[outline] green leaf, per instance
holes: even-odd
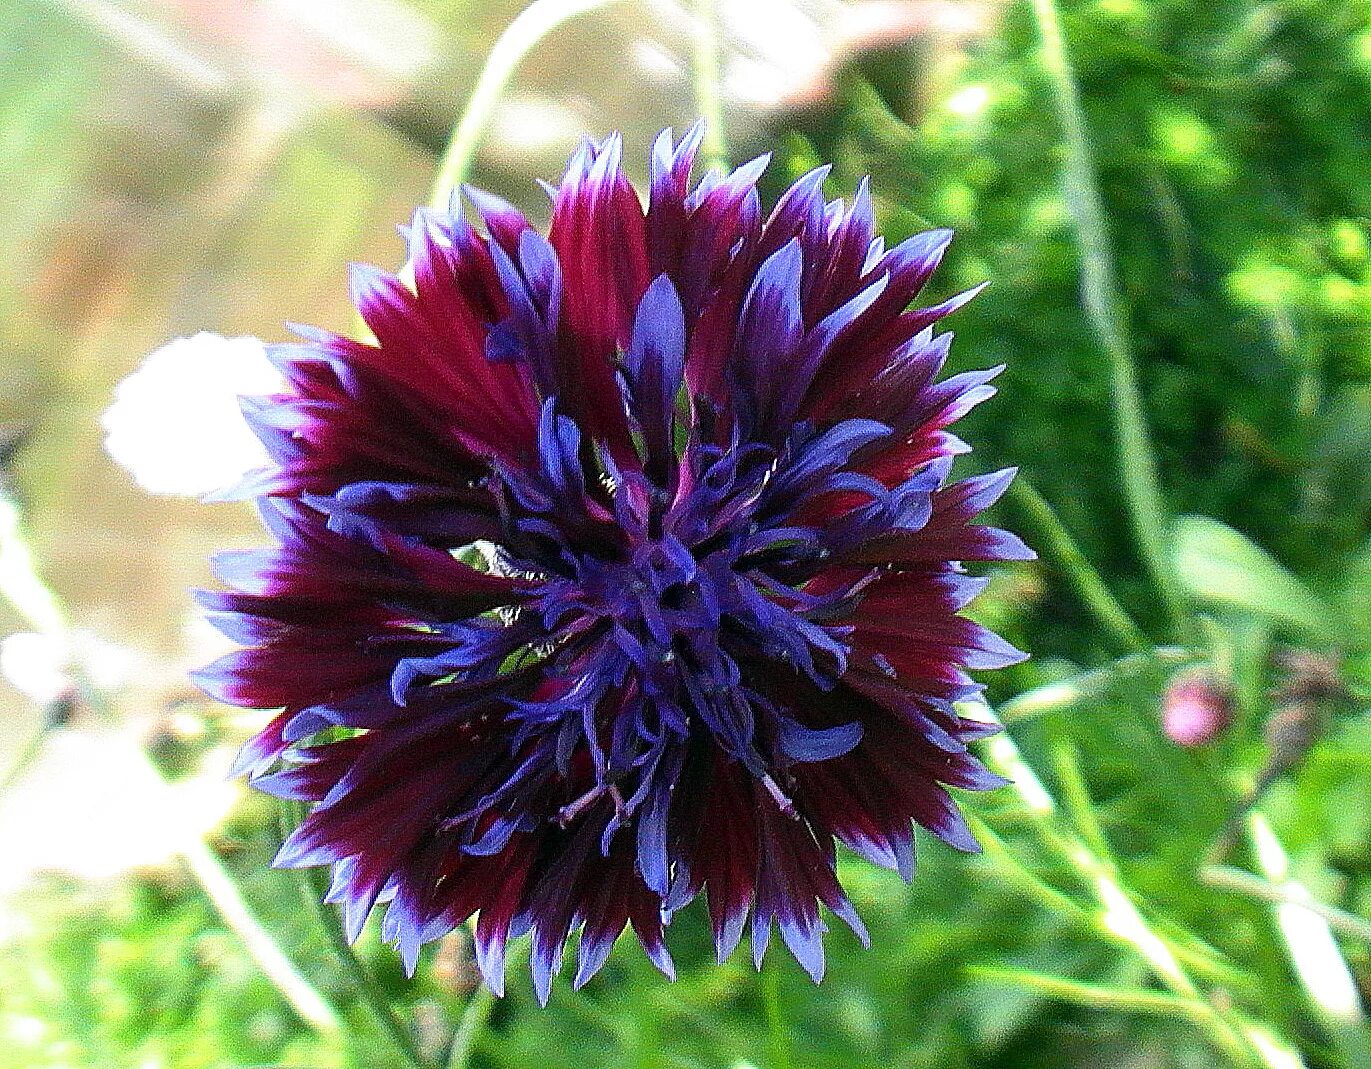
[[[1337,643],[1341,630],[1335,612],[1264,550],[1236,530],[1210,517],[1184,516],[1175,521],[1173,544],[1176,568],[1186,588],[1196,598],[1281,622],[1320,642]]]

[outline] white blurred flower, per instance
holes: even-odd
[[[90,632],[76,631],[68,633],[19,632],[0,639],[0,674],[14,687],[40,705],[71,695],[75,688],[74,668],[79,666],[81,674],[97,691],[116,692],[144,669],[141,658],[132,650],[109,642]]]
[[[239,408],[239,397],[279,392],[284,385],[281,375],[269,361],[262,341],[252,337],[229,338],[203,331],[189,338],[180,338],[150,353],[139,368],[116,385],[114,402],[102,416],[106,451],[147,491],[158,494],[197,497],[224,490],[251,471],[268,463],[266,451],[247,425]]]
[[[491,117],[489,135],[492,144],[498,145],[501,158],[513,161],[518,159],[537,160],[548,153],[560,153],[566,144],[575,142],[586,126],[586,121],[571,105],[543,95],[524,94],[506,97],[495,108]]]
[[[66,641],[51,635],[34,632],[19,632],[0,640],[0,674],[14,687],[38,704],[45,705],[71,693],[74,685],[69,672],[70,657]]]
[[[90,880],[107,880],[131,869],[163,864],[194,846],[228,814],[242,789],[226,776],[231,753],[216,754],[206,768],[171,785],[153,769],[135,737],[127,731],[103,726],[52,732],[35,761],[0,799],[0,850],[7,861],[0,868],[0,896],[17,891],[37,872],[59,872]]]
[[[992,4],[987,0],[750,0],[746,3],[718,4],[722,89],[727,100],[764,109],[811,105],[827,98],[834,91],[834,72],[858,53],[894,46],[921,36],[938,42],[983,34],[990,25]],[[678,0],[647,0],[679,38],[687,41],[698,25],[694,5]],[[668,75],[673,54],[656,41],[635,45],[634,55],[640,67],[652,74]]]
[[[830,63],[837,44],[837,37],[832,22],[839,9],[828,10],[822,5],[797,5],[784,0],[757,0],[747,5],[731,5],[720,14],[729,39],[738,42],[741,50],[725,59],[723,77],[725,90],[736,99],[758,105],[773,106],[803,91]]]

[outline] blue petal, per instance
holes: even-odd
[[[778,725],[778,743],[782,752],[796,761],[805,762],[819,762],[842,756],[850,752],[859,744],[863,736],[863,726],[857,721],[824,729],[809,728],[788,716],[777,717]]]

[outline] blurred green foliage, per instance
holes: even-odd
[[[1148,672],[1013,729],[1038,769],[1064,748],[1080,763],[1090,804],[1127,881],[1161,929],[1204,944],[1237,975],[1217,984],[1225,998],[1294,1041],[1313,1068],[1360,1065],[1301,996],[1267,906],[1203,885],[1197,870],[1264,760],[1274,645],[1298,642],[1342,657],[1357,700],[1340,703],[1309,759],[1275,784],[1263,807],[1294,858],[1295,873],[1325,902],[1365,918],[1371,911],[1371,738],[1364,710],[1371,679],[1371,73],[1371,6],[1363,0],[1092,0],[1064,5],[1063,21],[1084,104],[1165,490],[1175,514],[1189,514],[1176,549],[1188,586],[1209,614],[1208,646],[1238,686],[1240,718],[1223,741],[1196,753],[1168,744],[1156,723],[1161,674]],[[486,1066],[886,1067],[1210,1066],[1218,1056],[1187,1020],[1079,1009],[1031,990],[968,977],[967,966],[987,963],[1119,988],[1149,983],[1138,959],[1041,904],[984,858],[963,858],[930,844],[914,887],[846,858],[843,875],[874,938],[869,952],[840,930],[829,940],[830,976],[819,990],[773,949],[774,1003],[741,954],[717,968],[697,910],[672,925],[680,981],[667,986],[632,947],[621,947],[600,979],[576,995],[564,981],[542,1011],[519,980],[476,1041],[474,1064]],[[776,121],[771,191],[823,159],[837,162],[829,190],[846,193],[869,172],[890,241],[932,224],[959,230],[935,297],[989,278],[994,285],[957,317],[956,369],[1005,362],[1000,398],[966,420],[978,467],[1020,464],[1147,632],[1167,641],[1161,610],[1140,566],[1118,490],[1104,358],[1079,305],[1079,258],[1061,179],[1063,152],[1027,4],[1005,5],[988,35],[952,52],[921,42],[869,56],[843,70],[831,100]],[[252,908],[348,1022],[349,1043],[317,1038],[293,1015],[190,880],[166,874],[122,882],[108,895],[53,879],[34,887],[0,956],[0,1069],[70,1066],[388,1065],[392,1055],[286,875],[269,870],[276,815],[258,798],[242,805],[216,841]],[[0,49],[30,66],[0,79],[0,134],[7,146],[3,281],[14,286],[37,269],[22,238],[63,210],[60,188],[82,167],[82,102],[100,89],[81,58],[101,46],[67,17],[32,8],[24,21],[0,22]],[[996,701],[1122,655],[1047,562],[1000,573],[978,612],[1036,658],[992,681]],[[269,226],[228,243],[231,256],[270,258],[260,235],[305,247],[320,292],[337,287],[344,252],[384,191],[338,155],[302,148],[286,156],[280,181],[300,195],[258,206]],[[416,1019],[425,1053],[440,1054],[470,988],[461,945],[428,957],[412,983],[369,931],[360,953],[402,1012]],[[1069,893],[1081,890],[1029,832],[1011,796],[968,799],[1026,867]],[[1371,980],[1371,946],[1343,943],[1365,995]],[[37,79],[48,49],[74,74],[58,86]],[[1024,527],[1010,499],[1003,520]]]

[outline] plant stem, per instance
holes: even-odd
[[[1207,885],[1278,905],[1284,903],[1296,905],[1323,918],[1332,928],[1371,944],[1371,920],[1321,902],[1304,892],[1302,887],[1298,889],[1287,884],[1277,885],[1234,867],[1223,865],[1212,865],[1201,870],[1200,879]]]
[[[450,1069],[467,1069],[481,1036],[490,1018],[497,999],[482,980],[470,995],[453,1035],[444,1064]],[[506,967],[516,970],[527,964],[528,942],[522,941],[509,951]]]
[[[304,1022],[324,1036],[341,1036],[342,1024],[336,1012],[297,968],[252,913],[232,877],[206,843],[198,837],[180,850],[189,870],[226,925],[240,939],[257,966]],[[61,599],[42,577],[24,532],[18,504],[0,489],[0,593],[29,625],[70,645],[70,630]],[[155,789],[166,789],[168,782],[141,746],[136,746],[132,768]],[[9,787],[41,748],[50,728],[45,726],[28,746],[17,764],[6,773],[1,789]],[[103,696],[90,685],[79,663],[70,667],[80,694],[95,707],[103,705]]]
[[[1168,517],[1146,421],[1134,357],[1123,320],[1115,266],[1077,85],[1067,55],[1055,0],[1031,0],[1043,47],[1043,62],[1051,81],[1054,103],[1064,132],[1066,153],[1065,173],[1067,205],[1076,230],[1081,256],[1081,285],[1084,308],[1107,356],[1111,375],[1111,395],[1123,490],[1143,559],[1163,600],[1178,635],[1185,637],[1194,628],[1168,553]]]
[[[1089,911],[1069,896],[1039,877],[1020,861],[998,835],[982,820],[968,813],[968,822],[987,859],[995,863],[1002,878],[1028,892],[1043,906],[1076,921],[1093,925],[1093,917]]]
[[[1069,815],[1078,835],[1095,855],[1107,863],[1112,870],[1117,868],[1113,854],[1088,793],[1088,788],[1074,748],[1070,743],[1060,742],[1053,748],[1053,761],[1065,809]]]
[[[420,1053],[414,1039],[348,941],[336,911],[323,901],[327,886],[325,869],[312,868],[296,870],[301,896],[316,919],[333,957],[346,974],[354,990],[403,1062],[412,1069],[429,1069],[427,1062]],[[280,820],[283,834],[288,833],[303,816],[304,806],[287,803],[282,806]]]
[[[1261,813],[1254,811],[1248,814],[1247,824],[1252,850],[1259,870],[1270,884],[1286,892],[1285,899],[1275,905],[1275,920],[1294,973],[1308,1001],[1347,1065],[1360,1069],[1371,1067],[1371,1039],[1367,1036],[1365,1014],[1357,982],[1333,934],[1329,919],[1312,907],[1313,897],[1304,885],[1292,877],[1290,857]]]
[[[430,205],[436,210],[445,210],[452,192],[466,180],[479,143],[501,94],[522,61],[544,37],[572,18],[616,0],[533,0],[506,28],[492,47],[440,161],[430,197]]]
[[[15,758],[0,775],[0,795],[4,795],[20,781],[28,769],[43,751],[53,728],[50,718],[45,718],[44,723],[24,742]]]
[[[36,631],[52,634],[64,634],[67,630],[66,618],[58,598],[40,576],[23,530],[23,523],[18,504],[0,488],[0,594]]]
[[[730,163],[723,114],[719,69],[717,14],[715,0],[694,0],[695,30],[695,45],[693,63],[693,79],[695,104],[700,116],[705,120],[705,132],[702,148],[705,163],[725,171]]]
[[[1194,1017],[1205,1029],[1213,1043],[1240,1065],[1262,1064],[1271,1069],[1290,1069],[1303,1064],[1297,1053],[1262,1030],[1241,1020],[1232,1021],[1207,1001],[1182,964],[1170,941],[1152,927],[1124,888],[1111,862],[1095,853],[1083,839],[1060,827],[1058,804],[1026,760],[1010,735],[1004,731],[985,740],[985,761],[992,770],[1009,779],[1045,843],[1069,864],[1091,891],[1099,908],[1098,921],[1114,938],[1129,943],[1174,997],[1206,1007],[1203,1015]],[[958,704],[962,714],[989,722],[1000,722],[985,701],[977,700]]]
[[[779,975],[777,969],[773,967],[762,971],[763,996],[768,1028],[772,1059],[775,1069],[791,1069],[791,1056],[789,1039],[779,993]]]
[[[1051,712],[1069,708],[1105,693],[1117,682],[1150,672],[1164,666],[1186,664],[1196,659],[1196,655],[1184,647],[1164,646],[1125,656],[1107,664],[1053,683],[1049,683],[1025,692],[1003,703],[998,710],[999,718],[1006,723],[1017,723]]]
[[[1044,880],[1024,865],[988,824],[973,815],[967,817],[977,840],[983,847],[987,860],[993,863],[999,877],[1027,892],[1043,906],[1094,935],[1103,937],[1121,946],[1132,947],[1132,943],[1104,925],[1097,911],[1092,911]],[[1196,971],[1231,985],[1248,984],[1248,978],[1225,964],[1211,951],[1192,948],[1179,943],[1172,943],[1172,950],[1178,959]]]
[[[1026,971],[974,965],[967,971],[972,977],[1029,987],[1070,1002],[1095,1008],[1143,1013],[1167,1017],[1183,1017],[1210,1032],[1218,1046],[1238,1065],[1265,1065],[1270,1069],[1293,1069],[1304,1064],[1297,1055],[1278,1044],[1265,1030],[1244,1021],[1241,1031],[1232,1028],[1214,1007],[1201,999],[1142,989],[1117,989]]]
[[[489,1020],[496,1001],[495,996],[482,981],[470,995],[453,1036],[446,1061],[447,1069],[467,1069],[479,1038]]]
[[[1072,585],[1085,606],[1122,647],[1134,650],[1146,649],[1149,645],[1147,637],[1115,598],[1099,572],[1090,562],[1052,507],[1020,472],[1011,485],[1010,492],[1033,526],[1036,544]]]
[[[344,1027],[336,1012],[316,989],[297,969],[271,936],[254,917],[238,890],[232,878],[212,850],[201,840],[197,839],[181,851],[189,869],[228,927],[239,937],[253,960],[300,1017],[318,1033],[340,1039]]]
[[[1071,1002],[1096,1008],[1115,1009],[1167,1016],[1181,1015],[1199,1021],[1213,1012],[1205,1003],[1167,993],[1143,989],[1117,989],[1021,970],[971,965],[966,972],[975,978],[1030,987]]]

